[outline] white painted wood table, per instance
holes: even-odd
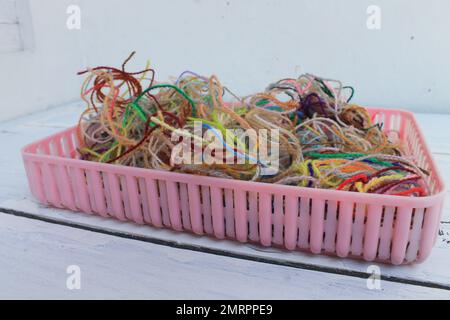
[[[47,207],[40,204],[30,195],[19,149],[25,145],[75,124],[83,107],[79,104],[70,104],[0,124],[0,298],[173,298],[179,299],[236,298],[296,299],[305,298],[344,299],[359,298],[363,299],[450,298],[450,205],[446,202],[437,243],[430,257],[424,263],[405,266],[378,265],[381,272],[381,289],[368,289],[367,282],[373,264],[360,261],[271,249],[185,234]],[[450,115],[416,114],[442,174],[450,186]],[[71,265],[80,266],[81,289],[69,290],[66,285],[67,269]]]

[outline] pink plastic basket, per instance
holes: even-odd
[[[370,194],[342,191],[316,189],[232,180],[90,162],[77,159],[76,148],[79,144],[74,127],[26,146],[22,153],[29,183],[32,193],[43,204],[137,223],[212,236],[221,239],[227,238],[245,242],[259,243],[264,246],[277,246],[292,250],[309,250],[314,253],[319,253],[399,264],[425,260],[436,240],[445,193],[444,185],[418,126],[412,114],[405,111],[385,109],[369,109],[376,122],[383,122],[385,130],[398,132],[408,154],[413,155],[419,165],[432,173],[427,180],[433,195],[417,198]]]

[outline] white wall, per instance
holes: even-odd
[[[429,112],[450,112],[450,91],[447,87],[450,83],[450,1],[442,0],[317,0],[128,0],[40,0],[30,2],[34,33],[34,50],[18,53],[0,54],[1,120],[78,99],[81,78],[76,76],[77,71],[87,66],[106,65],[119,65],[131,51],[137,50],[138,54],[130,67],[142,68],[147,58],[151,59],[160,81],[188,69],[207,74],[216,73],[223,82],[240,94],[246,94],[263,89],[270,81],[307,72],[341,80],[356,87],[355,101],[366,105],[404,108]],[[368,30],[366,26],[367,7],[373,3],[382,9],[381,30]],[[66,9],[71,3],[81,6],[81,30],[68,30]]]

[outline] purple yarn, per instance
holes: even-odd
[[[301,101],[302,107],[305,113],[308,117],[312,117],[314,112],[315,111],[310,108],[319,107],[321,112],[322,112],[322,115],[326,116],[327,114],[325,110],[325,108],[327,105],[325,101],[318,95],[316,93],[312,93],[308,95]],[[314,102],[313,99],[317,99]]]
[[[192,71],[188,70],[187,70],[183,72],[182,72],[178,78],[175,83],[175,84],[177,87],[182,77],[186,74],[190,74],[195,76],[204,80],[208,80],[209,79],[196,73]]]

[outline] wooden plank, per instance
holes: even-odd
[[[13,210],[28,213],[36,217],[55,220],[66,223],[103,230],[121,235],[128,235],[140,237],[144,239],[169,241],[209,251],[214,250],[224,253],[228,252],[245,257],[261,258],[276,263],[296,266],[300,268],[315,269],[344,274],[364,274],[371,264],[360,261],[322,256],[315,256],[300,252],[287,252],[228,241],[217,241],[207,238],[146,227],[74,213],[68,211],[42,207],[30,194],[19,151],[22,146],[37,139],[58,131],[75,123],[83,107],[78,104],[72,104],[0,124],[0,147],[8,152],[0,153],[0,176],[4,182],[0,185],[0,207],[4,210]],[[386,278],[432,286],[450,287],[450,269],[447,264],[450,259],[450,204],[447,200],[445,205],[441,230],[436,246],[428,260],[421,264],[397,267],[385,265],[381,265],[381,271]],[[435,156],[441,171],[446,180],[446,184],[450,186],[450,148],[445,143],[445,139],[441,139],[442,143],[435,144],[435,138],[439,134],[429,123],[435,124],[450,121],[450,115],[422,115],[417,116]],[[450,136],[450,131],[440,131],[439,135]]]
[[[20,214],[25,211],[31,216],[50,221],[54,221],[81,228],[103,232],[121,237],[134,238],[153,243],[164,243],[165,245],[197,251],[212,252],[221,255],[231,255],[246,259],[261,260],[269,263],[296,267],[304,269],[319,270],[346,275],[352,275],[362,277],[366,275],[368,268],[375,264],[351,259],[344,259],[295,251],[287,251],[224,240],[219,241],[206,237],[199,237],[191,234],[139,225],[132,223],[75,213],[69,211],[43,207],[34,200],[27,198],[18,201],[0,203],[0,208],[11,207],[17,212],[8,211],[13,214]],[[450,229],[443,223],[442,233],[430,257],[423,263],[404,266],[395,266],[379,264],[383,277],[394,281],[419,284],[426,286],[450,289],[450,274],[448,266],[449,257],[448,248],[449,235]]]
[[[16,0],[0,0],[0,24],[17,24],[18,22],[17,14],[16,9]]]
[[[20,298],[25,299],[166,299],[299,299],[303,298],[340,299],[445,299],[450,297],[450,291],[381,281],[381,290],[368,290],[367,279],[358,278],[270,265],[244,260],[177,249],[75,229],[33,220],[0,214],[0,230],[2,246],[0,253],[0,299]],[[80,290],[69,290],[66,285],[68,275],[67,270],[68,266],[78,266],[80,271]]]
[[[21,50],[21,40],[19,24],[0,24],[0,53],[13,52]]]

